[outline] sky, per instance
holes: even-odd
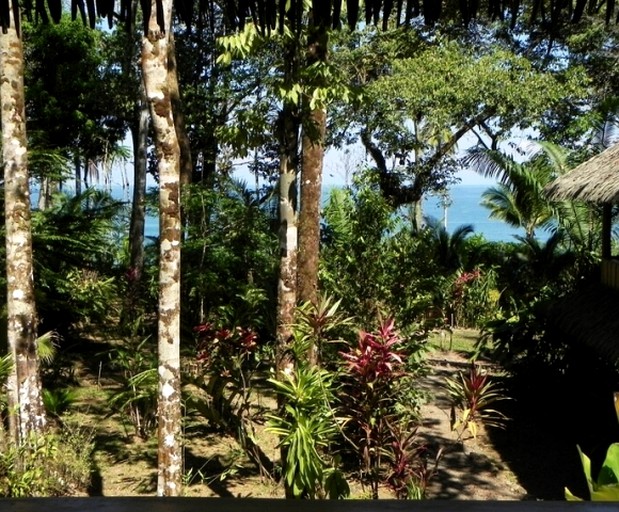
[[[353,171],[365,162],[367,158],[364,148],[360,146],[358,147],[352,147],[347,150],[328,150],[325,156],[323,172],[323,186],[340,186],[350,183]],[[486,178],[475,172],[467,169],[459,171],[457,175],[460,179],[462,185],[495,185],[496,179]]]

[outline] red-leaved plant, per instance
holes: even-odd
[[[392,490],[398,499],[424,499],[429,482],[436,472],[438,464],[442,454],[442,450],[438,451],[430,466],[428,459],[428,451],[426,445],[418,440],[417,428],[407,425],[401,426],[389,426],[392,439],[390,449],[387,454],[389,465],[389,470],[386,480],[387,484]]]
[[[394,319],[389,319],[380,326],[377,333],[369,333],[362,330],[359,334],[358,346],[349,353],[341,352],[342,357],[348,362],[348,372],[354,375],[364,384],[374,383],[378,381],[390,380],[403,371],[403,353],[398,351],[397,347],[402,341],[394,326]]]
[[[407,374],[405,365],[406,359],[402,338],[395,328],[394,319],[388,319],[381,324],[376,332],[360,332],[357,345],[348,352],[341,352],[345,365],[345,385],[341,394],[342,405],[350,420],[347,425],[347,437],[353,444],[361,460],[362,472],[362,479],[368,483],[374,500],[378,498],[378,489],[381,482],[391,479],[394,490],[401,495],[407,477],[413,478],[412,463],[415,453],[400,445],[402,440],[395,440],[393,426],[399,422],[396,409]],[[383,475],[383,456],[392,462],[390,475]]]
[[[458,433],[460,441],[465,431],[469,432],[474,439],[477,435],[481,424],[502,428],[506,419],[504,414],[490,406],[496,402],[507,399],[502,389],[491,380],[489,374],[481,369],[477,364],[471,364],[468,373],[460,372],[455,376],[447,379],[445,385],[451,401],[451,428]]]
[[[241,327],[230,328],[217,326],[212,323],[204,323],[193,328],[196,335],[196,363],[198,368],[194,375],[185,376],[189,385],[185,386],[188,406],[196,409],[215,426],[236,437],[248,456],[258,464],[261,469],[270,468],[271,464],[255,441],[255,433],[253,429],[252,416],[256,411],[252,408],[251,397],[253,390],[250,383],[253,374],[256,370],[256,364],[250,364],[258,349],[258,337],[254,329]],[[264,474],[269,474],[270,469],[266,469]]]

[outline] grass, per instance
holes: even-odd
[[[479,331],[475,329],[462,329],[456,328],[451,332],[446,330],[440,331],[435,331],[430,334],[428,341],[428,345],[431,350],[440,351],[450,350],[461,354],[468,358],[472,357],[475,352],[475,343],[478,341]]]

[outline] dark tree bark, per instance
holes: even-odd
[[[323,106],[317,106],[310,110],[304,124],[302,144],[302,161],[300,195],[299,226],[298,241],[299,245],[298,258],[298,302],[309,302],[316,303],[318,296],[318,284],[320,233],[321,196],[324,153],[324,143],[326,131],[326,112]],[[327,59],[328,39],[326,29],[322,26],[310,28],[309,40],[307,50],[307,63],[308,67],[318,63],[325,63]],[[325,86],[319,80],[314,86]],[[315,351],[312,351],[311,359],[315,359]],[[305,102],[310,102],[308,97]]]

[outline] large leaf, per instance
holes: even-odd
[[[609,447],[597,480],[597,486],[615,485],[619,483],[619,443],[612,443]]]

